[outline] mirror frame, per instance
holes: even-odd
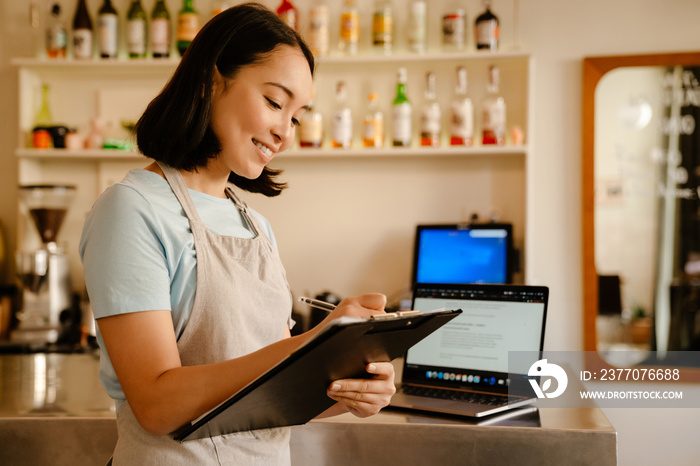
[[[583,331],[584,349],[587,355],[586,365],[590,367],[601,367],[608,366],[597,353],[596,319],[598,315],[598,289],[595,259],[594,165],[595,91],[600,79],[607,73],[617,68],[647,66],[700,66],[700,52],[682,52],[674,53],[585,57],[583,61],[582,128],[582,241],[583,285]],[[700,381],[700,369],[687,369],[693,374],[683,371],[694,381]],[[590,354],[596,354],[596,358],[590,358]]]

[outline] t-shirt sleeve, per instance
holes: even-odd
[[[154,209],[143,196],[131,187],[118,184],[109,188],[98,198],[85,222],[79,247],[89,299],[96,319],[108,316],[150,310],[170,310],[170,275],[162,241],[161,229]]]

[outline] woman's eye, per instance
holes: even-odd
[[[266,99],[270,106],[276,109],[281,109],[281,106],[271,99],[267,98]]]
[[[292,125],[295,126],[300,126],[300,121],[298,119],[294,118],[292,118]]]

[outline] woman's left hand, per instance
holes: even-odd
[[[389,404],[391,398],[396,391],[394,383],[394,368],[390,362],[375,362],[367,365],[367,372],[374,376],[366,379],[344,379],[333,382],[327,392],[328,396],[342,405],[350,412],[356,416],[362,418],[376,414],[383,408]]]

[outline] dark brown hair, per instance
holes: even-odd
[[[312,76],[315,68],[313,55],[298,33],[288,26],[272,12],[262,5],[255,3],[246,3],[225,10],[211,19],[199,32],[187,49],[172,77],[160,93],[149,105],[136,124],[135,130],[138,148],[146,156],[179,169],[190,171],[206,166],[209,160],[218,156],[222,148],[218,139],[210,128],[211,100],[215,67],[226,79],[232,79],[241,68],[262,62],[279,45],[288,45],[300,49],[308,61]],[[265,167],[261,175],[254,181],[230,172],[229,181],[244,190],[269,196],[278,196],[287,184],[275,180],[281,171]]]

